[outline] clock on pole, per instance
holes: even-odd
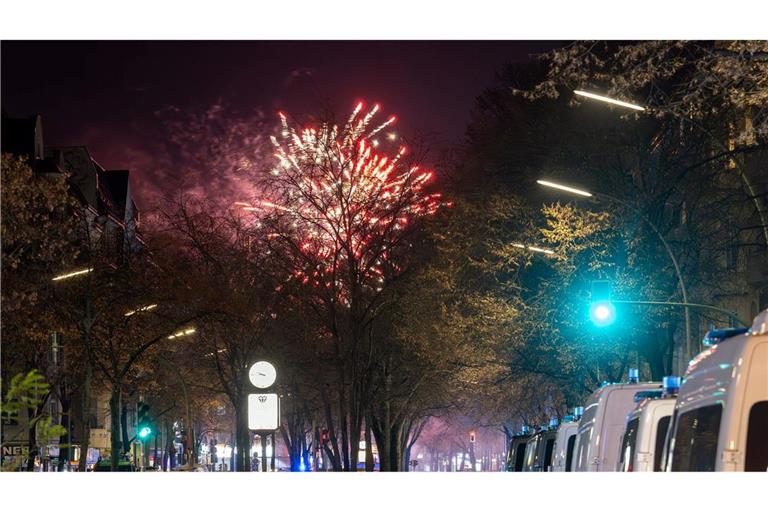
[[[258,361],[252,365],[249,371],[249,379],[253,385],[261,389],[268,388],[273,385],[276,379],[276,369],[272,364],[266,361]]]

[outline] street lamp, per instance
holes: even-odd
[[[550,255],[554,254],[554,251],[553,251],[549,249],[545,249],[534,246],[527,246],[523,244],[517,243],[512,243],[511,245],[519,248],[528,250],[534,252],[542,253]]]
[[[65,274],[60,275],[53,278],[52,277],[52,281],[57,281],[64,280],[81,275],[89,273],[93,271],[93,267],[81,270],[75,271]]]
[[[128,311],[124,316],[128,317],[140,312],[143,312],[151,310],[157,307],[159,305],[155,304],[152,304],[138,308],[135,310]]]
[[[674,267],[684,304],[685,333],[686,339],[686,357],[691,358],[691,330],[687,291],[678,262],[667,241],[655,225],[645,215],[632,205],[618,198],[602,193],[593,193],[580,189],[569,187],[544,180],[537,180],[537,183],[544,186],[570,192],[582,196],[600,198],[615,202],[624,206],[636,212],[656,234],[662,243]]]
[[[759,196],[748,176],[744,170],[742,164],[735,160],[739,170],[740,177],[747,189],[761,222],[765,245],[768,246],[768,221],[762,208],[760,203]],[[638,105],[618,100],[605,96],[580,90],[574,90],[575,94],[580,96],[639,111],[646,111],[647,109]],[[682,116],[676,113],[672,110],[665,110],[670,114],[676,118],[684,122],[688,122],[711,140],[726,154],[732,151],[723,142],[715,137],[705,128],[700,125],[692,118]]]
[[[194,333],[197,330],[194,328],[186,328],[188,329],[181,330],[168,336],[167,335],[167,339],[173,339],[189,335]]]
[[[604,96],[593,93],[580,90],[576,90],[573,92],[577,95],[600,101],[611,104],[619,106],[628,108],[639,111],[643,111],[647,110],[644,107],[630,103]]]

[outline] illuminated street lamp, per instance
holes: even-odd
[[[517,247],[522,249],[526,249],[530,251],[535,252],[551,255],[555,252],[549,249],[545,249],[534,246],[527,246],[523,244],[517,243],[513,243],[512,246]]]
[[[167,335],[167,339],[173,339],[178,338],[192,334],[197,331],[196,330],[195,328],[186,328],[188,329],[181,330],[175,333],[168,336]]]
[[[644,107],[630,103],[604,96],[593,93],[580,90],[576,90],[573,92],[577,95],[600,101],[611,104],[639,111],[643,111],[647,110]]]
[[[157,307],[159,305],[155,304],[149,304],[151,305],[144,306],[139,308],[135,310],[128,311],[124,316],[128,317],[140,312],[143,312],[151,310]]]
[[[57,281],[64,280],[81,275],[89,273],[94,270],[92,268],[88,268],[86,269],[80,270],[61,275],[52,278],[52,281]]]
[[[537,180],[537,183],[544,186],[561,190],[586,197],[592,197],[592,193],[579,189],[571,187],[545,180]]]

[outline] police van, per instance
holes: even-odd
[[[583,413],[583,407],[575,407],[573,415],[565,416],[564,420],[559,426],[556,433],[553,456],[550,471],[559,472],[565,472],[572,471],[572,462],[579,421],[580,418]]]
[[[543,471],[549,471],[551,463],[555,440],[557,433],[558,419],[552,419],[548,426],[542,426],[527,442],[524,457],[523,471],[529,472],[534,471],[538,472]]]
[[[531,438],[532,433],[527,426],[524,426],[521,431],[512,436],[509,445],[506,462],[506,471],[511,472],[518,472],[523,471],[524,460],[527,442]]]
[[[680,378],[675,376],[669,376],[663,378],[661,391],[656,392],[640,401],[635,408],[627,417],[626,427],[622,440],[617,467],[617,471],[633,472],[661,471],[665,443],[680,384]]]
[[[573,464],[573,471],[615,471],[621,442],[621,437],[625,429],[627,415],[635,405],[635,394],[660,390],[660,383],[640,383],[638,369],[629,369],[629,383],[607,384],[595,391],[589,398],[578,426],[575,451],[576,455]]]
[[[666,471],[766,471],[768,467],[768,310],[764,310],[755,318],[751,329],[724,329],[710,331],[703,342],[707,348],[691,361],[684,377],[675,407],[666,466]]]

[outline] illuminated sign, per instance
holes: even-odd
[[[277,394],[273,393],[266,393],[262,394],[248,394],[248,427],[250,430],[263,431],[273,431],[279,429],[279,399]]]

